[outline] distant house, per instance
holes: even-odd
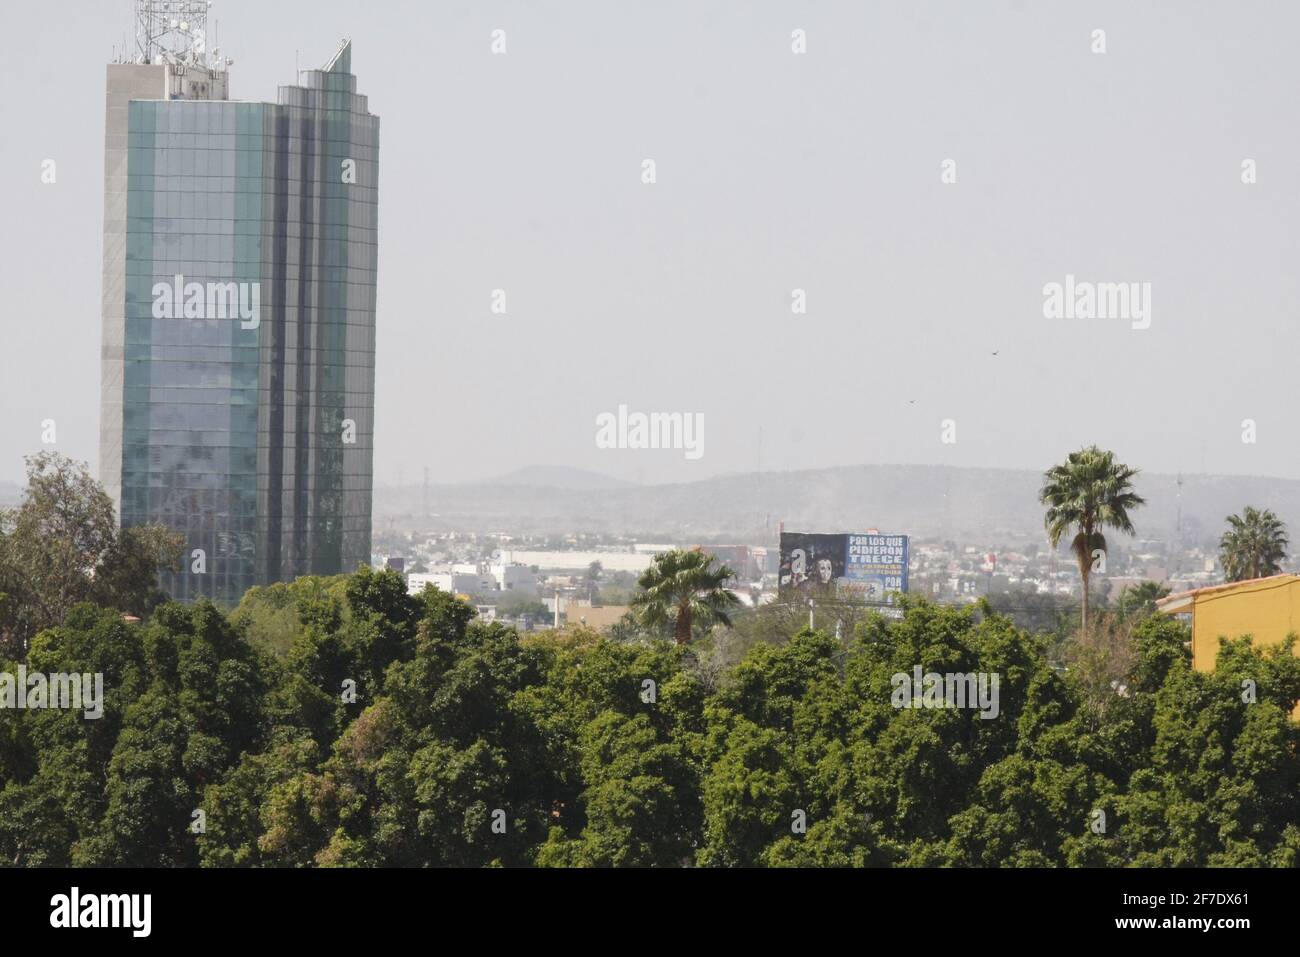
[[[1193,667],[1199,671],[1214,671],[1220,637],[1235,638],[1250,634],[1256,646],[1279,645],[1291,632],[1300,636],[1300,575],[1280,574],[1269,577],[1199,588],[1171,595],[1156,602],[1158,611],[1166,615],[1191,616]]]

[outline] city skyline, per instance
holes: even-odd
[[[431,872],[555,870],[824,870],[963,872],[955,912],[929,936],[979,936],[995,915],[1048,932],[1266,928],[1300,852],[1300,450],[1286,426],[1299,249],[1296,4],[1013,0],[616,0],[311,0],[74,0],[0,7],[11,85],[2,105],[0,275],[9,317],[0,384],[0,861],[14,874],[16,929],[184,939],[209,932],[350,942],[358,916],[426,927]],[[933,889],[880,898],[909,943],[933,922]],[[352,906],[316,918],[322,890]]]
[[[628,14],[579,3],[531,8],[454,5],[438,20],[422,6],[389,6],[356,37],[373,101],[407,118],[390,131],[384,251],[380,260],[376,480],[470,481],[510,472],[517,464],[570,465],[649,484],[735,473],[878,462],[1043,468],[1064,449],[1097,441],[1147,471],[1300,477],[1300,449],[1285,440],[1286,383],[1268,370],[1273,356],[1296,347],[1293,196],[1285,172],[1300,154],[1297,130],[1278,123],[1295,68],[1284,39],[1298,12],[1269,4],[1270,16],[1219,18],[1208,9],[1094,5],[1085,13],[1010,3],[973,13],[954,3],[906,10],[844,6],[789,11],[775,4],[676,6]],[[13,55],[47,81],[5,107],[27,149],[3,157],[24,237],[4,240],[5,281],[17,310],[40,319],[17,327],[6,355],[0,479],[20,481],[23,454],[41,450],[41,422],[58,423],[54,449],[97,465],[92,281],[98,252],[96,175],[80,157],[102,109],[83,81],[130,24],[125,3],[90,7],[65,33],[69,54],[59,69]],[[343,3],[255,11],[242,0],[214,6],[238,99],[281,83],[335,43],[353,18]],[[619,407],[702,415],[709,440],[703,456],[597,445],[597,418]],[[1044,286],[1069,282],[1150,284],[1150,324],[1045,316]],[[427,424],[441,419],[476,441],[472,455],[457,455]],[[1097,370],[1097,387],[1080,393],[1070,382],[1079,369]],[[25,33],[22,10],[0,14],[14,36]],[[56,183],[40,182],[43,158],[59,163]],[[791,313],[792,291],[805,290],[807,313]],[[644,159],[657,161],[657,182],[641,182]],[[1244,420],[1257,422],[1257,442],[1242,442]],[[947,419],[956,420],[956,443],[940,441]],[[806,32],[806,52],[792,51],[792,31]],[[493,313],[494,290],[507,293],[506,312]],[[1093,51],[1095,29],[1106,31],[1105,54]],[[1257,164],[1257,181],[1243,182],[1244,161]],[[412,57],[375,56],[410,44]]]

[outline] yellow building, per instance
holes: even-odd
[[[1172,595],[1157,601],[1157,609],[1166,615],[1191,615],[1193,668],[1199,671],[1212,671],[1216,664],[1219,637],[1234,639],[1250,634],[1256,647],[1280,644],[1290,632],[1300,636],[1300,575],[1280,574],[1274,576],[1201,588]]]

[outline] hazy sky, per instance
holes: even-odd
[[[1299,6],[1291,2],[716,2],[402,2],[219,0],[212,9],[236,99],[271,100],[299,66],[320,67],[349,35],[359,89],[381,117],[376,479],[447,482],[497,475],[527,464],[572,465],[644,482],[692,480],[730,471],[870,463],[927,463],[1044,468],[1081,444],[1098,442],[1144,470],[1300,476],[1293,406],[1300,246]],[[21,478],[23,454],[40,449],[41,420],[56,419],[59,451],[97,463],[105,63],[133,30],[131,0],[87,0],[77,5],[3,4],[0,269],[6,337],[0,353],[0,480]],[[595,416],[623,404],[633,411],[703,413],[705,452],[597,449]],[[1044,318],[1044,286],[1073,274],[1078,281],[1151,283],[1149,329],[1121,320]],[[57,184],[40,183],[44,158],[57,160]],[[793,289],[806,289],[807,314],[791,313]],[[1242,184],[1242,160],[1256,160],[1258,183]],[[506,289],[507,314],[490,312],[495,288]],[[492,30],[505,30],[507,53],[491,53]],[[941,443],[942,420],[956,420],[956,443]],[[957,183],[941,183],[943,160],[955,159]],[[791,52],[793,30],[806,30],[807,53]],[[1241,442],[1245,418],[1257,422],[1257,442]],[[641,182],[645,158],[655,160],[657,183]],[[1092,53],[1095,29],[1105,30],[1106,53]]]

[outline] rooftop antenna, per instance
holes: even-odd
[[[210,56],[206,40],[208,13],[212,5],[211,0],[135,0],[136,42],[135,63],[140,64],[175,62],[198,66],[216,66],[219,62],[215,56]]]

